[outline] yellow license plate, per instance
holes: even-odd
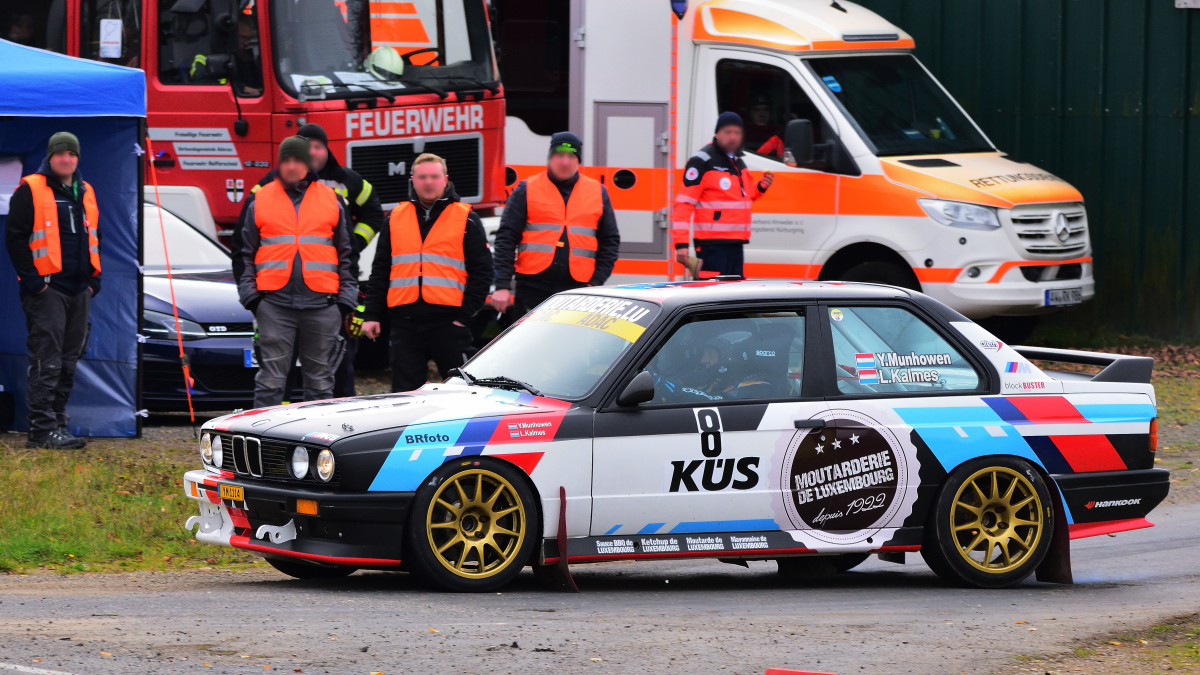
[[[236,501],[244,501],[244,491],[242,487],[222,484],[219,487],[219,492],[221,499],[226,499]]]

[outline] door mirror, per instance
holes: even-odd
[[[617,404],[623,407],[631,407],[653,400],[655,391],[653,377],[648,371],[643,371],[634,377],[618,397]]]
[[[814,135],[812,121],[805,119],[795,119],[788,122],[785,132],[785,146],[787,151],[791,156],[790,163],[786,157],[784,162],[794,166],[803,166],[813,164],[815,160],[814,153]]]

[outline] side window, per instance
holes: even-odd
[[[142,22],[140,0],[81,0],[80,5],[80,56],[85,59],[96,60],[117,65],[136,68],[140,67],[140,38]]]
[[[793,398],[800,395],[803,371],[804,337],[804,315],[802,311],[745,313],[698,316],[679,327],[654,355],[643,369],[655,376],[655,402],[666,403],[777,399]]]
[[[0,38],[19,44],[65,54],[67,53],[66,12],[67,0],[46,0],[39,2],[23,1],[0,3],[0,20],[4,21],[0,34]]]
[[[159,79],[163,84],[192,85],[227,84],[231,79],[238,97],[256,97],[262,95],[263,83],[256,0],[159,0]]]
[[[895,307],[834,307],[828,309],[832,332],[838,388],[842,394],[914,393],[976,390],[980,384],[979,375],[961,354],[921,319],[906,309]]]
[[[718,62],[716,75],[719,111],[735,111],[743,118],[745,125],[745,149],[749,152],[782,161],[784,153],[784,136],[787,123],[794,119],[807,119],[813,123],[814,143],[819,144],[832,138],[832,131],[817,108],[789,73],[780,68],[755,62],[725,59]]]

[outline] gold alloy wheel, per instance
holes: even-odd
[[[1033,484],[1026,476],[1016,470],[1004,467],[989,467],[976,472],[965,481],[956,494],[951,513],[951,526],[956,548],[965,560],[977,569],[990,574],[1005,573],[1017,568],[1029,558],[1037,547],[1043,532],[1043,513],[1041,501]]]
[[[520,549],[525,536],[526,522],[524,507],[514,487],[500,475],[485,469],[470,469],[446,479],[436,492],[427,512],[427,535],[431,549],[441,564],[455,575],[470,579],[484,579],[495,575],[509,566]]]

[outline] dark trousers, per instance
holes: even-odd
[[[88,320],[91,292],[85,288],[79,295],[69,296],[47,285],[41,293],[29,295],[22,299],[22,307],[25,313],[28,333],[27,350],[29,357],[27,403],[29,411],[29,433],[31,437],[43,435],[52,431],[58,426],[69,424],[65,408],[71,392],[78,359],[85,353],[90,324]]]
[[[413,391],[429,381],[428,362],[433,359],[443,379],[450,369],[460,367],[465,361],[465,353],[472,342],[469,328],[455,325],[451,322],[418,328],[412,321],[401,319],[392,319],[389,343],[393,392]]]
[[[696,248],[696,256],[702,261],[700,279],[720,275],[728,275],[743,276],[744,250],[743,244],[698,244]]]
[[[278,405],[283,401],[288,375],[297,353],[300,359],[305,401],[331,399],[334,383],[334,373],[341,360],[344,342],[339,335],[342,324],[340,311],[336,305],[317,309],[297,309],[275,305],[268,301],[262,301],[255,312],[259,337],[259,370],[255,378],[255,408]]]
[[[356,395],[355,380],[355,359],[358,351],[359,339],[349,337],[343,328],[342,334],[346,339],[344,356],[335,373],[335,381],[333,389],[334,398],[352,397]]]

